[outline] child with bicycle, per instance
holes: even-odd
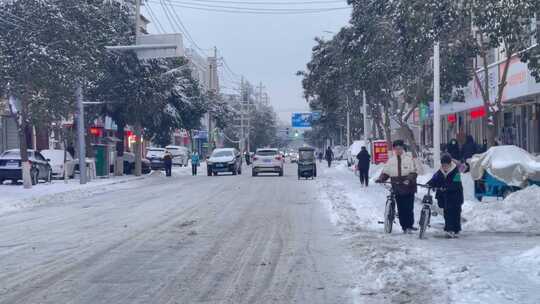
[[[457,238],[457,236],[461,230],[461,217],[462,205],[464,201],[464,197],[460,171],[457,165],[453,162],[452,157],[448,154],[443,154],[441,157],[441,168],[436,172],[428,183],[429,186],[437,189],[436,196],[438,206],[444,210],[445,227],[444,228],[448,238]]]

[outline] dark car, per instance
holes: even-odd
[[[166,151],[164,148],[156,148],[152,147],[147,149],[147,151],[146,158],[150,161],[150,165],[152,170],[164,170],[165,168],[164,156]]]
[[[234,175],[241,174],[242,172],[242,159],[241,155],[237,149],[231,148],[225,148],[221,149],[215,149],[212,154],[207,161],[207,172],[208,176],[215,175],[222,172],[230,172]]]
[[[0,155],[0,185],[6,180],[11,180],[13,184],[22,179],[22,169],[20,153],[20,149],[15,149],[6,151]],[[28,158],[31,166],[30,170],[31,180],[33,185],[37,184],[41,180],[50,182],[52,175],[52,169],[48,161],[40,153],[33,150],[28,150]]]
[[[124,174],[133,174],[135,169],[135,154],[130,152],[124,152],[123,159],[124,159],[123,164]],[[142,157],[141,162],[141,173],[143,174],[147,174],[151,172],[151,162],[147,159]],[[114,164],[110,164],[110,172],[113,173],[114,171]]]

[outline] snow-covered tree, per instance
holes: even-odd
[[[526,50],[531,45],[535,32],[530,24],[540,10],[540,2],[536,0],[502,1],[498,0],[476,0],[465,2],[466,7],[470,13],[473,27],[472,33],[475,39],[478,55],[481,59],[476,64],[475,68],[483,70],[479,73],[474,72],[474,79],[481,92],[487,112],[488,142],[490,146],[494,144],[497,136],[498,125],[501,120],[500,114],[503,107],[503,95],[507,82],[509,67],[514,56],[518,55],[518,52]],[[490,54],[494,49],[504,59],[495,96],[490,96],[489,72]],[[537,50],[521,53],[521,60],[530,61],[533,72],[536,71],[535,67],[538,63],[537,58],[533,55]]]
[[[2,29],[0,36],[0,86],[7,88],[5,93],[15,97],[20,101],[18,108],[10,107],[18,123],[25,187],[30,187],[29,169],[25,131],[35,118],[51,120],[64,117],[73,112],[74,88],[77,83],[84,83],[95,74],[100,62],[106,55],[106,45],[125,38],[123,21],[129,18],[126,8],[116,2],[104,0],[88,0],[78,1],[76,6],[71,1],[49,0],[18,0],[0,2],[0,22]]]

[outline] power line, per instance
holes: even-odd
[[[289,12],[293,12],[300,11],[298,12],[311,11],[316,11],[329,9],[333,9],[336,7],[321,7],[299,8],[264,8],[254,7],[223,5],[212,5],[212,4],[188,2],[179,0],[174,0],[175,4],[195,6],[199,7],[208,8],[227,9],[255,11],[259,11],[280,12],[284,11]],[[173,0],[168,1],[172,3]]]
[[[210,6],[200,6],[184,5],[175,3],[170,5],[172,5],[176,7],[197,10],[211,12],[231,13],[240,14],[254,14],[277,15],[289,15],[312,14],[328,12],[350,9],[350,7],[337,7],[331,8],[309,9],[285,9],[276,11],[277,9],[264,9],[249,8],[229,7],[225,9],[213,8],[208,7]],[[150,0],[147,2],[156,3],[155,0]]]
[[[194,47],[200,51],[204,54],[205,52],[196,42],[193,38],[189,32],[187,28],[182,21],[180,16],[179,14],[174,8],[170,0],[167,0],[170,6],[170,11],[172,11],[172,15],[175,20],[183,30],[184,34]]]
[[[287,1],[279,2],[275,1],[271,2],[263,2],[241,1],[229,1],[209,0],[190,0],[195,3],[200,2],[212,3],[231,4],[236,4],[259,5],[274,5],[278,6],[297,5],[306,5],[304,4],[315,5],[325,4],[346,3],[342,0],[336,0],[314,1]]]
[[[166,32],[160,21],[157,17],[157,16],[154,12],[150,5],[147,5],[145,6],[149,13],[152,19],[155,21],[158,28],[158,30],[160,33],[164,33]]]

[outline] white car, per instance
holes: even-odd
[[[76,163],[71,154],[67,151],[58,149],[52,150],[42,150],[41,153],[46,159],[50,160],[49,163],[51,167],[52,171],[52,177],[57,178],[63,179],[66,172],[68,178],[73,178],[74,176],[75,167]],[[63,161],[65,156],[65,162]]]
[[[170,145],[164,148],[171,153],[173,157],[173,165],[185,166],[188,167],[189,152],[187,148],[182,146],[178,146]]]
[[[291,152],[293,153],[289,153],[291,154],[289,155],[291,163],[296,163],[298,160],[298,153],[294,152]]]
[[[277,149],[267,148],[262,149],[258,149],[255,154],[253,158],[252,171],[252,176],[256,176],[260,173],[277,173],[281,176],[283,176],[284,168],[283,157]]]

